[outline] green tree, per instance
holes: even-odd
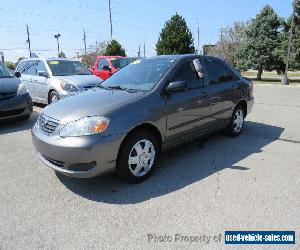
[[[280,45],[280,28],[282,23],[282,19],[278,17],[276,13],[270,5],[266,5],[259,14],[257,14],[255,18],[251,20],[246,31],[246,36],[245,43],[241,47],[238,53],[238,64],[240,68],[247,69],[252,68],[258,70],[257,79],[260,81],[263,70],[272,70],[277,69],[278,65],[282,64],[282,58],[278,55],[277,50]]]
[[[6,67],[10,69],[11,70],[15,70],[16,66],[13,62],[9,61],[5,61],[5,63]]]
[[[292,68],[300,68],[300,0],[296,1],[296,11],[294,19],[294,24],[292,42],[290,58],[289,62],[289,66]],[[279,52],[285,63],[287,59],[287,54],[289,38],[291,26],[292,19],[292,15],[284,24],[284,28],[282,33],[281,36],[282,43]]]
[[[58,55],[59,58],[66,58],[66,56],[64,52],[62,50]]]
[[[107,46],[104,54],[106,55],[113,56],[126,56],[125,50],[117,40],[114,39],[110,41]]]
[[[156,45],[156,51],[158,55],[167,54],[182,54],[195,53],[194,41],[190,30],[188,27],[184,18],[176,13],[176,14],[171,17],[171,19],[166,22],[164,26],[159,35],[158,41]]]

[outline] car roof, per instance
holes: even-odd
[[[128,58],[125,56],[97,56],[97,59],[106,58],[104,59],[115,58]]]
[[[71,59],[61,58],[41,58],[37,57],[35,58],[28,58],[20,60],[23,61],[38,60],[47,60],[45,61],[52,60],[60,61],[64,60],[71,61]]]
[[[172,60],[185,60],[189,59],[202,58],[213,59],[222,60],[222,59],[217,57],[204,55],[190,54],[175,54],[173,55],[161,55],[150,57],[148,58],[151,59],[157,59],[162,58]]]

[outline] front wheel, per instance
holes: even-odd
[[[117,173],[122,179],[131,183],[138,183],[147,179],[151,174],[157,163],[159,152],[159,147],[157,141],[154,135],[146,130],[140,130],[128,136],[128,137],[121,147],[117,163]]]
[[[244,126],[245,112],[242,106],[237,106],[234,111],[232,115],[231,121],[230,122],[229,127],[228,129],[231,136],[239,136],[242,131]]]
[[[49,97],[48,104],[50,104],[59,100],[60,98],[59,94],[55,91],[51,91],[51,94],[50,92]]]

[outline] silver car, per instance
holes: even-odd
[[[34,102],[38,103],[49,104],[67,96],[71,96],[88,89],[96,87],[100,84],[102,80],[91,74],[91,72],[78,61],[63,59],[49,59],[31,58],[20,61],[15,71],[21,73],[21,80],[26,86]]]
[[[158,162],[159,154],[169,148],[196,138],[219,129],[226,129],[233,136],[237,136],[242,132],[244,125],[244,119],[251,110],[254,102],[253,91],[253,84],[248,80],[244,78],[231,66],[224,61],[214,57],[191,55],[170,55],[138,60],[120,70],[104,81],[97,89],[93,89],[55,103],[46,107],[32,130],[33,142],[40,158],[45,164],[56,171],[72,177],[88,178],[111,171],[116,170],[119,176],[125,180],[136,183],[148,178]]]

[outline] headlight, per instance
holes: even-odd
[[[18,87],[17,94],[18,95],[26,94],[28,91],[26,87],[23,83],[20,83]]]
[[[68,123],[65,127],[64,126],[60,132],[60,136],[63,137],[72,137],[88,135],[96,134],[104,132],[107,128],[109,124],[109,119],[104,117],[98,116],[94,116],[90,117],[85,117],[75,121]]]
[[[63,90],[64,90],[68,92],[77,92],[78,90],[73,84],[61,82],[60,84]]]

